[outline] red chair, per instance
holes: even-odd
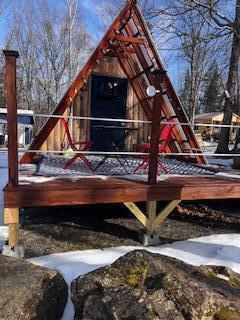
[[[86,151],[90,150],[90,149],[93,144],[93,142],[91,141],[82,141],[76,142],[72,141],[72,140],[68,126],[68,125],[67,121],[63,118],[60,118],[61,122],[63,125],[67,136],[68,142],[70,146],[73,151]],[[83,154],[75,154],[72,159],[71,159],[64,165],[64,169],[66,169],[72,165],[76,160],[76,159],[80,158],[87,166],[90,170],[93,170],[91,163]],[[83,147],[84,148],[80,148],[81,144]],[[79,146],[79,148],[78,148],[75,146]]]
[[[158,153],[162,154],[166,152],[168,144],[171,139],[171,135],[174,125],[168,124],[164,124],[160,134],[159,142]],[[149,155],[147,155],[143,157],[143,161],[139,165],[133,172],[134,173],[135,173],[141,169],[146,169],[149,165],[149,159],[150,159]],[[143,152],[150,152],[151,150],[150,144],[141,144],[136,146]],[[158,163],[161,168],[167,173],[169,173],[169,171],[159,159]],[[173,122],[174,123],[173,119],[171,119],[167,121],[169,122]]]

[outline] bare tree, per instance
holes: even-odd
[[[172,31],[176,36],[179,43],[179,54],[183,61],[187,63],[190,73],[190,88],[188,101],[189,103],[185,107],[190,119],[192,123],[194,123],[196,111],[198,111],[199,104],[200,90],[205,73],[214,56],[214,48],[211,44],[211,36],[210,31],[208,27],[204,22],[201,16],[197,16],[190,12],[186,14],[178,16],[178,18]],[[211,58],[210,55],[210,50],[211,52]]]
[[[18,72],[20,80],[18,84],[20,95],[21,105],[49,115],[62,95],[85,61],[89,53],[86,49],[90,43],[90,38],[85,28],[81,12],[77,5],[75,0],[68,0],[60,5],[47,0],[41,0],[37,2],[22,1],[22,10],[15,10],[13,17],[14,24],[8,38],[9,46],[14,47],[19,51],[20,55]],[[37,122],[37,129],[41,126],[42,121]]]
[[[6,48],[4,37],[5,35],[3,31],[3,30],[1,30],[0,49],[0,107],[5,107],[6,105],[5,88],[4,77],[5,79],[4,73],[5,63],[5,59],[2,50]],[[9,13],[9,9],[12,3],[12,1],[10,0],[0,0],[0,19],[2,27],[4,29],[3,25],[3,21],[8,19]]]
[[[224,116],[223,121],[223,125],[231,125],[232,114],[235,106],[236,96],[238,91],[237,82],[240,53],[240,0],[236,0],[234,12],[225,8],[229,8],[229,1],[225,1],[213,0],[209,1],[203,0],[195,0],[189,1],[185,0],[181,0],[187,6],[189,10],[194,10],[199,13],[204,9],[207,14],[205,17],[205,21],[213,28],[215,37],[223,37],[227,35],[231,37],[231,51],[229,57],[229,67],[225,90]],[[216,152],[221,153],[225,153],[229,152],[229,144],[230,128],[225,127],[221,128],[219,143]]]

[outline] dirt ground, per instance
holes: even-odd
[[[21,214],[22,223],[21,228],[21,239],[25,242],[26,250],[26,257],[31,257],[66,251],[127,245],[141,245],[139,239],[139,233],[142,229],[141,225],[123,205],[98,205],[93,206],[83,206],[79,207],[24,209]],[[240,200],[236,201],[213,201],[193,203],[182,203],[157,230],[161,243],[167,243],[175,241],[215,234],[230,233],[240,233]],[[141,208],[145,209],[143,203]]]
[[[27,257],[39,256],[53,253],[74,250],[81,250],[93,248],[100,248],[125,245],[140,245],[139,236],[142,226],[132,214],[122,205],[112,205],[102,206],[83,206],[72,208],[68,207],[62,208],[49,208],[27,209],[21,211],[21,241],[25,242]],[[236,201],[217,201],[199,202],[195,203],[187,202],[182,203],[157,230],[162,243],[169,243],[169,242],[191,238],[224,233],[240,233],[240,200]],[[4,170],[1,175],[0,183],[4,185],[3,179],[6,175],[7,158],[2,154],[0,154],[0,161]]]

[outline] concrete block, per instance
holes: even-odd
[[[17,258],[24,258],[25,253],[25,249],[24,245],[18,245],[14,247],[10,247],[9,245],[4,245],[2,251],[2,253],[3,255]]]

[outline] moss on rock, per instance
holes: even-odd
[[[232,310],[228,308],[221,308],[215,315],[214,313],[213,320],[239,320],[240,318],[240,313],[238,311]]]

